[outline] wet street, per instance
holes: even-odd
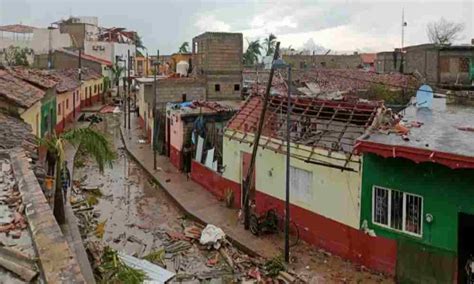
[[[232,246],[225,248],[237,264],[233,271],[218,251],[207,249],[199,244],[199,240],[185,239],[183,230],[197,224],[186,218],[183,212],[160,186],[159,188],[135,160],[130,157],[123,147],[120,132],[120,116],[109,114],[96,127],[108,136],[117,151],[117,157],[111,168],[106,166],[104,173],[100,173],[95,161],[79,153],[76,157],[74,176],[75,186],[79,196],[96,189],[100,189],[100,194],[94,196],[88,203],[94,203],[93,216],[94,226],[83,235],[87,247],[89,242],[98,242],[103,246],[109,246],[116,250],[140,258],[164,250],[162,266],[178,274],[174,281],[217,279],[233,281],[240,281],[256,263],[261,267],[262,261],[249,258]],[[292,249],[292,260],[291,269],[311,283],[392,283],[392,280],[381,275],[373,274],[363,268],[301,242]],[[185,247],[177,252],[170,252],[166,248],[177,242],[185,242]],[[282,243],[281,236],[268,236],[268,242]],[[140,147],[150,147],[147,143]]]
[[[128,156],[122,145],[119,127],[119,116],[107,115],[102,123],[97,125],[113,142],[117,152],[117,158],[113,163],[113,168],[107,167],[102,175],[98,170],[98,167],[92,159],[80,155],[76,156],[76,160],[74,172],[74,180],[77,188],[79,181],[83,192],[89,189],[100,189],[100,195],[96,196],[98,202],[94,206],[94,216],[99,226],[104,226],[103,234],[98,234],[96,229],[88,233],[87,240],[100,241],[102,245],[107,245],[118,251],[141,258],[164,248],[174,241],[183,239],[183,228],[195,225],[192,221],[186,219],[182,212],[162,189],[152,181],[138,164]],[[237,276],[227,266],[225,261],[209,264],[209,259],[215,259],[218,252],[214,251],[209,251],[200,246],[198,240],[193,242],[186,241],[190,247],[176,253],[164,253],[164,266],[169,270],[175,272],[185,279],[201,279],[230,276]],[[237,250],[231,247],[232,252]]]

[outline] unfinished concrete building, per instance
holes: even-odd
[[[193,54],[193,58],[192,62],[194,75],[205,80],[206,84],[206,100],[239,100],[241,97],[243,64],[242,58],[243,50],[243,37],[241,33],[229,33],[207,32],[193,38],[192,48]]]

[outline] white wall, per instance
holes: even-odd
[[[70,35],[66,33],[60,33],[59,29],[55,29],[49,30],[45,28],[34,29],[33,38],[31,43],[31,47],[35,54],[47,54],[49,51],[49,46],[50,32],[51,34],[51,46],[52,50],[68,47],[72,46],[72,41]]]

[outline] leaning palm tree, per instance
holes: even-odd
[[[277,37],[272,33],[270,33],[268,37],[269,38],[265,38],[263,43],[266,47],[266,56],[272,56],[275,51],[276,41]]]
[[[258,39],[250,42],[248,41],[248,47],[246,51],[243,56],[245,66],[246,65],[252,65],[258,62],[258,58],[261,54],[261,48],[262,48],[259,40]]]
[[[62,174],[65,158],[65,145],[67,141],[76,147],[80,146],[87,153],[95,159],[101,173],[103,172],[105,165],[112,166],[112,162],[115,157],[115,154],[110,143],[104,135],[92,128],[89,127],[85,128],[71,129],[59,135],[54,133],[50,136],[43,138],[39,138],[39,145],[47,148],[48,152],[52,154],[55,159],[55,183],[54,206],[54,214],[58,223],[65,224],[64,203],[62,192],[61,172]]]
[[[181,46],[179,48],[178,52],[181,53],[188,53],[189,43],[190,42],[183,42]]]

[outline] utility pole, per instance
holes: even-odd
[[[287,107],[287,129],[286,146],[287,150],[286,157],[286,195],[285,206],[286,204],[285,213],[286,211],[285,218],[285,261],[289,264],[289,234],[290,212],[290,201],[289,203],[290,197],[290,140],[291,136],[290,131],[290,124],[291,102],[291,65],[288,65],[288,82],[287,86],[288,90]]]
[[[157,154],[155,137],[157,137],[156,132],[155,134],[156,126],[155,128],[156,118],[156,106],[157,86],[157,75],[159,68],[159,50],[157,50],[157,57],[156,62],[152,63],[154,64],[154,83],[153,88],[154,86],[153,97],[153,131],[152,144],[154,159],[154,170],[158,169],[157,168]]]
[[[278,57],[280,42],[277,42],[271,68],[270,70],[269,79],[267,86],[266,92],[263,99],[263,104],[258,123],[257,131],[254,139],[251,159],[249,167],[244,182],[244,226],[247,231],[250,226],[250,217],[249,198],[250,190],[254,181],[252,181],[253,177],[253,173],[255,165],[255,161],[260,139],[261,134],[263,127],[265,115],[267,108],[268,102],[270,95],[270,91],[272,84],[274,71],[275,67],[274,67],[273,63]]]
[[[127,83],[128,91],[127,89],[128,96],[127,100],[128,108],[128,127],[129,131],[131,129],[130,120],[130,103],[131,97],[130,99],[131,84],[130,79],[131,61],[130,50],[129,48],[127,52],[128,60],[128,64],[127,68],[128,70],[127,79]]]
[[[404,32],[406,25],[407,27],[407,22],[405,22],[404,13],[404,7],[402,10],[402,21],[401,46],[400,55],[401,53],[400,71],[400,73],[404,74]]]

